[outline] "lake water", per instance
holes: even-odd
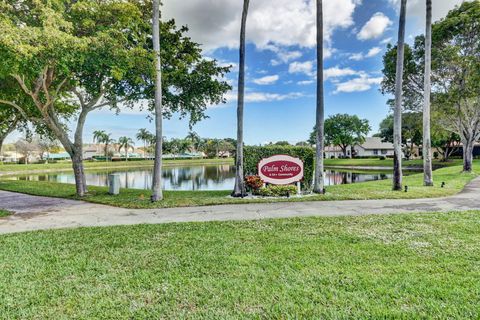
[[[163,185],[165,190],[228,190],[233,188],[235,177],[235,167],[231,165],[211,165],[209,166],[189,166],[167,167],[163,167]],[[86,177],[87,185],[96,186],[108,186],[108,175],[114,173],[119,174],[122,188],[143,189],[151,189],[152,172],[152,168],[137,168],[135,169],[117,169],[98,171],[86,171]],[[370,173],[360,172],[349,172],[338,170],[326,170],[325,179],[325,185],[331,185],[346,184],[378,180],[388,179],[393,176],[389,173],[382,173],[374,172]],[[74,177],[73,173],[67,172],[60,172],[58,173],[49,173],[19,176],[8,178],[10,179],[32,181],[45,181],[74,184]]]

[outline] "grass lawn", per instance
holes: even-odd
[[[0,162],[0,174],[11,173],[17,173],[25,171],[41,171],[72,170],[72,163],[67,161],[67,162],[52,163],[46,164],[1,164]],[[115,161],[111,162],[97,161],[85,161],[84,164],[86,169],[104,169],[126,167],[146,167],[153,166],[153,160],[140,160],[138,161]],[[183,159],[179,160],[163,160],[163,166],[192,165],[202,165],[233,164],[233,159]]]
[[[12,214],[11,212],[6,210],[0,209],[0,218],[2,218],[8,216]]]
[[[43,231],[0,236],[0,316],[5,319],[162,319],[314,318],[318,319],[371,318],[480,318],[480,211],[463,212],[351,217],[282,219],[241,222],[220,222],[130,226]]]
[[[362,167],[393,167],[393,159],[389,159],[381,160],[377,158],[369,159],[353,158],[355,159],[325,159],[325,166],[338,166],[353,167],[357,166]],[[438,160],[433,160],[433,166],[438,167],[457,166],[462,164],[462,159],[455,159],[447,162],[443,162]],[[404,160],[402,163],[404,167],[417,167],[421,168],[423,165],[423,159],[416,159],[414,160]]]
[[[301,198],[265,199],[237,199],[229,197],[230,191],[166,191],[164,201],[153,203],[149,202],[150,190],[122,189],[119,196],[109,196],[106,187],[89,187],[89,195],[82,199],[91,202],[129,208],[147,208],[192,206],[226,204],[262,202],[343,200],[352,199],[356,200],[369,199],[375,199],[426,198],[446,196],[455,194],[462,190],[464,186],[476,176],[475,174],[467,174],[461,173],[461,166],[455,166],[434,170],[435,187],[423,187],[423,173],[404,176],[404,184],[409,186],[409,192],[395,192],[391,190],[391,180],[385,180],[327,187],[327,194],[310,196]],[[5,190],[37,195],[76,199],[74,185],[49,182],[27,181],[16,181],[0,180],[0,189]],[[476,160],[473,169],[480,173],[480,161]],[[446,182],[446,187],[440,188],[441,182]]]

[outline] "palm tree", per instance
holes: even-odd
[[[134,143],[132,139],[128,137],[124,136],[118,139],[119,148],[118,149],[119,154],[122,148],[124,148],[126,161],[128,161],[128,149],[133,146]]]
[[[194,151],[198,151],[198,147],[201,140],[200,136],[195,132],[194,131],[190,131],[185,139],[186,140],[190,142],[191,146],[191,147]]]
[[[244,102],[245,80],[245,59],[246,25],[247,16],[248,14],[249,0],[244,0],[242,14],[240,35],[239,58],[238,94],[237,105],[237,139],[236,162],[236,168],[235,185],[231,196],[238,197],[243,197],[245,194],[244,175],[243,166],[243,124]]]
[[[430,105],[431,83],[431,65],[432,31],[432,0],[426,0],[426,22],[425,45],[425,64],[424,87],[423,125],[423,156],[424,178],[424,186],[433,186],[432,167],[432,154],[431,145],[430,122]]]
[[[404,58],[405,23],[406,17],[406,6],[407,0],[401,0],[401,5],[399,21],[397,52],[396,71],[395,94],[394,121],[394,161],[393,184],[393,190],[399,191],[402,190],[402,134],[401,130],[402,126],[402,106],[403,94],[402,90],[403,80]]]
[[[104,130],[97,130],[93,132],[93,141],[99,143],[104,144],[104,153],[106,160],[107,162],[108,160],[108,146],[111,144],[115,143],[115,140],[111,138],[111,134],[106,133]]]
[[[156,72],[155,87],[155,120],[156,132],[155,155],[152,188],[151,202],[155,202],[163,199],[162,186],[162,144],[163,140],[162,131],[162,77],[161,68],[160,45],[160,0],[153,0],[153,17],[152,21],[153,35],[152,39],[153,43],[153,48],[155,55],[155,68]]]
[[[147,142],[150,141],[153,134],[148,131],[147,129],[143,128],[141,130],[140,128],[137,134],[136,133],[136,138],[139,140],[143,141],[144,145],[144,158],[146,158],[147,146]]]
[[[317,52],[317,85],[316,118],[316,149],[315,172],[313,192],[318,193],[324,193],[324,116],[324,103],[323,54],[323,5],[322,0],[316,0],[316,10]]]

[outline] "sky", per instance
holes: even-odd
[[[283,140],[293,143],[307,140],[315,122],[316,87],[315,82],[316,67],[315,52],[315,0],[251,0],[247,26],[245,119],[244,136],[246,144],[262,144]],[[378,88],[382,78],[382,57],[388,43],[396,43],[400,0],[324,0],[324,45],[325,111],[327,116],[339,113],[355,114],[370,121],[373,135],[378,129],[378,124],[389,112],[386,102],[389,97],[381,94]],[[162,20],[174,18],[178,25],[188,25],[191,38],[202,45],[205,57],[218,60],[221,65],[232,65],[232,70],[225,79],[234,87],[227,95],[227,104],[209,106],[207,113],[209,118],[195,125],[193,130],[203,137],[217,138],[236,137],[236,88],[238,73],[238,45],[242,0],[162,0]],[[137,109],[124,111],[117,115],[107,109],[92,112],[87,119],[84,136],[85,142],[91,142],[93,130],[103,129],[112,134],[113,139],[123,136],[134,137],[139,128],[146,128],[154,132],[154,124],[147,117],[146,113]],[[409,0],[407,14],[407,42],[412,42],[415,36],[424,32],[425,0]],[[164,134],[167,138],[185,137],[189,130],[188,121],[176,119],[164,120]],[[438,0],[433,3],[433,20],[439,20],[463,0]]]

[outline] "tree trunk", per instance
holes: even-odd
[[[431,66],[432,28],[432,0],[426,0],[426,22],[425,45],[425,65],[424,88],[423,126],[423,157],[424,179],[424,186],[433,186],[432,165],[432,152],[431,145],[430,122],[430,105],[431,83]]]
[[[315,193],[324,193],[324,112],[324,92],[323,63],[323,5],[322,0],[316,0],[316,22],[317,62],[317,77],[316,100],[316,150],[315,171],[313,191]]]
[[[160,13],[159,0],[153,0],[153,47],[155,54],[155,67],[156,71],[155,90],[155,114],[156,136],[156,140],[155,153],[151,199],[153,202],[158,201],[163,199],[162,186],[162,146],[163,142],[162,123],[162,118],[163,114],[162,107],[162,79],[161,68],[160,45]]]
[[[249,0],[244,0],[243,5],[240,35],[239,58],[238,94],[237,105],[237,138],[236,161],[236,166],[235,185],[232,194],[233,197],[242,197],[246,194],[244,181],[243,154],[243,138],[244,104],[245,78],[245,58],[246,26],[249,4]]]
[[[397,52],[396,71],[395,94],[394,121],[394,162],[393,185],[393,190],[402,191],[402,112],[402,107],[403,93],[402,89],[403,81],[404,55],[405,26],[406,14],[406,6],[407,0],[401,0],[401,6],[399,22],[398,39]]]
[[[74,150],[73,152],[69,153],[71,157],[72,161],[72,165],[74,173],[76,189],[76,192],[77,196],[82,197],[86,195],[87,189],[85,177],[83,161],[82,152],[81,150]]]
[[[7,136],[1,136],[0,139],[0,156],[2,153],[2,149],[4,141],[6,137]]]
[[[463,172],[468,172],[468,173],[472,172],[473,155],[474,145],[474,141],[471,140],[473,139],[463,139],[462,144],[463,142]]]

